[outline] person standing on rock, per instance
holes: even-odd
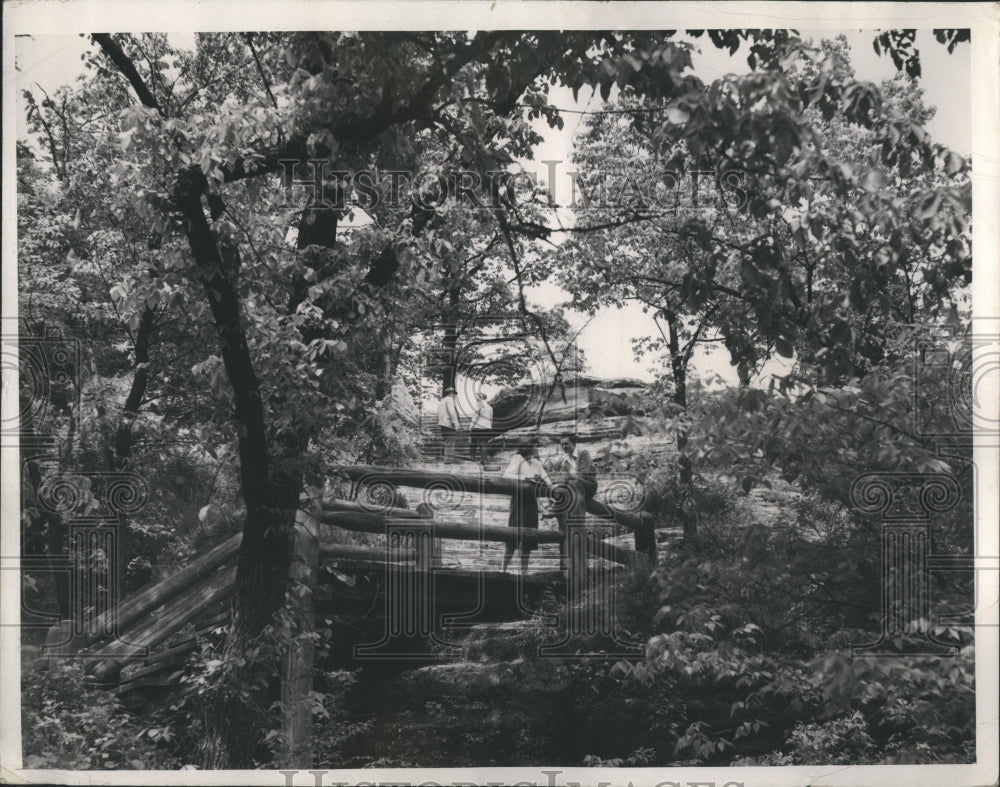
[[[526,574],[531,551],[538,547],[538,540],[536,535],[524,532],[528,530],[539,530],[539,511],[537,497],[537,487],[539,483],[552,484],[538,456],[536,444],[532,441],[521,446],[503,473],[503,477],[532,482],[530,487],[521,484],[511,498],[510,512],[507,525],[518,529],[518,541],[521,557],[521,573]],[[506,572],[515,550],[515,543],[506,543],[501,571]]]
[[[443,395],[438,403],[438,423],[441,434],[442,446],[442,458],[445,463],[449,463],[458,459],[455,453],[458,432],[460,428],[460,421],[457,402],[457,394],[454,387],[449,386],[444,389]]]
[[[584,523],[587,503],[595,496],[598,486],[596,471],[590,453],[585,449],[577,449],[578,437],[574,434],[568,433],[561,436],[560,443],[563,455],[559,464],[558,481],[552,490],[552,498],[557,501],[552,510],[556,518],[563,536],[560,549],[560,565],[564,570],[567,566],[569,529],[568,523]]]
[[[486,394],[481,392],[477,394],[476,408],[470,426],[470,458],[474,461],[478,458],[481,465],[485,467],[487,456],[487,444],[492,436],[492,430],[493,408],[488,404]]]

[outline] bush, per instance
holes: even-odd
[[[174,758],[164,744],[169,743],[170,733],[145,724],[128,713],[111,693],[90,685],[79,662],[35,661],[24,669],[22,676],[22,720],[24,768],[84,770],[95,769],[174,769],[183,764]]]
[[[674,468],[658,466],[652,463],[656,457],[646,457],[638,465],[644,486],[645,496],[643,508],[656,518],[658,528],[671,525],[678,526],[685,520],[695,522],[700,550],[719,538],[725,539],[732,536],[740,529],[752,521],[752,512],[744,495],[728,484],[697,478],[690,489],[681,484]],[[712,538],[705,528],[716,534],[716,539]]]
[[[864,762],[968,761],[974,754],[974,662],[969,633],[953,628],[935,633],[964,647],[958,656],[933,658],[851,658],[849,646],[875,640],[881,613],[878,534],[832,502],[808,496],[799,499],[769,527],[753,521],[735,539],[719,538],[729,530],[726,518],[701,522],[701,543],[696,551],[666,554],[656,573],[661,598],[656,620],[659,631],[648,640],[646,661],[623,669],[631,679],[648,686],[651,693],[670,697],[679,730],[671,762],[682,756],[690,763],[825,764]]]

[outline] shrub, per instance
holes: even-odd
[[[24,764],[26,768],[85,770],[94,769],[174,769],[182,765],[166,747],[171,735],[156,727],[151,727],[128,713],[111,693],[95,687],[87,679],[79,662],[37,661],[27,666],[22,674],[22,721]]]

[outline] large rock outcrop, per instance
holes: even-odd
[[[492,398],[494,429],[505,431],[534,424],[544,398],[545,402],[541,424],[563,421],[582,421],[588,417],[623,416],[634,410],[639,396],[647,391],[647,385],[640,380],[629,378],[606,379],[582,374],[566,378],[552,386],[551,380],[540,384],[534,382],[503,390]]]

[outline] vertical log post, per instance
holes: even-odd
[[[419,551],[420,545],[414,545],[418,550],[418,554],[417,561],[419,565],[427,564],[428,568],[441,568],[443,563],[443,538],[437,537],[434,531],[436,529],[432,524],[432,536],[429,547],[430,551],[429,557],[422,557]],[[420,516],[425,517],[433,522],[437,521],[436,510],[426,502],[421,502],[415,509]]]
[[[308,697],[313,688],[314,646],[310,636],[315,630],[313,606],[313,589],[316,583],[319,557],[319,504],[321,497],[319,490],[308,489],[303,500],[303,508],[296,518],[289,575],[291,588],[292,638],[282,664],[281,700],[283,709],[282,728],[290,767],[307,768],[312,766],[311,722],[312,716]]]

